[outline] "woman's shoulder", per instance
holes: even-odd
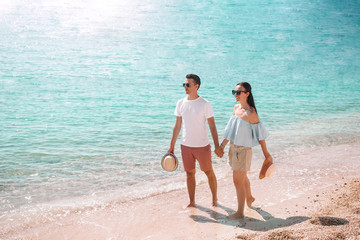
[[[239,104],[235,104],[234,107],[233,111],[233,115],[235,115],[236,110],[242,106]]]
[[[255,124],[259,123],[259,119],[256,111],[255,108],[251,107],[248,113],[248,120],[251,124]]]
[[[257,113],[255,109],[256,108],[250,107],[249,112],[248,110],[249,114],[253,114],[257,115]]]

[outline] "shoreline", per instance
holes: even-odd
[[[349,229],[357,218],[356,209],[360,210],[360,205],[354,206],[356,212],[351,214],[351,206],[348,215],[324,210],[333,204],[332,199],[337,199],[333,196],[343,196],[345,202],[351,195],[351,186],[360,186],[359,181],[360,175],[356,171],[360,166],[360,143],[348,145],[341,145],[326,147],[298,156],[278,165],[276,174],[272,177],[261,180],[257,178],[259,163],[253,164],[252,169],[248,174],[252,187],[253,194],[256,198],[252,209],[246,208],[244,220],[227,220],[226,216],[236,210],[236,197],[231,174],[218,181],[218,189],[219,207],[211,207],[211,194],[206,182],[197,185],[196,196],[197,208],[185,208],[188,202],[187,189],[179,189],[156,195],[123,203],[115,202],[99,208],[87,208],[75,211],[70,211],[65,214],[61,212],[24,221],[23,225],[14,226],[0,233],[0,239],[256,239],[276,234],[292,236],[296,239],[300,235],[293,231],[300,227],[310,232],[315,232],[320,225],[316,225],[316,217],[331,217],[330,220],[336,217],[344,219],[350,223],[340,226]],[[321,169],[315,169],[321,166],[319,158],[328,163]],[[302,235],[311,239],[313,233],[309,235]],[[198,171],[197,176],[203,174]],[[312,169],[307,166],[311,165]]]

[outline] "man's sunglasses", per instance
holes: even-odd
[[[237,90],[238,91],[232,90],[232,94],[234,95],[237,94],[235,95],[240,95],[242,91],[244,93],[248,92],[247,91]]]
[[[188,83],[183,83],[183,87],[186,87],[184,86],[189,87],[190,87],[190,84]]]

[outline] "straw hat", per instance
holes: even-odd
[[[178,161],[175,155],[171,153],[169,155],[168,153],[164,155],[161,161],[162,168],[165,170],[170,172],[176,170],[178,166]]]
[[[270,157],[265,159],[263,163],[262,167],[259,174],[259,178],[262,179],[265,177],[272,177],[276,170],[276,166],[273,163],[271,155]]]

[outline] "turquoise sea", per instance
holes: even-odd
[[[235,103],[231,91],[239,81],[247,81],[252,85],[259,116],[271,135],[267,142],[274,159],[285,164],[290,155],[326,146],[360,141],[360,1],[321,0],[229,1],[121,0],[0,0],[0,216],[5,218],[10,214],[29,211],[51,205],[105,203],[111,201],[122,202],[185,187],[183,167],[172,173],[163,172],[159,162],[167,150],[175,121],[174,110],[177,100],[185,96],[182,86],[186,73],[197,73],[202,81],[199,94],[210,101],[213,107],[220,140]],[[214,167],[220,179],[223,168],[228,170],[225,158],[220,159],[213,155]],[[261,151],[256,147],[254,161],[261,161]],[[180,158],[179,139],[174,153]]]

